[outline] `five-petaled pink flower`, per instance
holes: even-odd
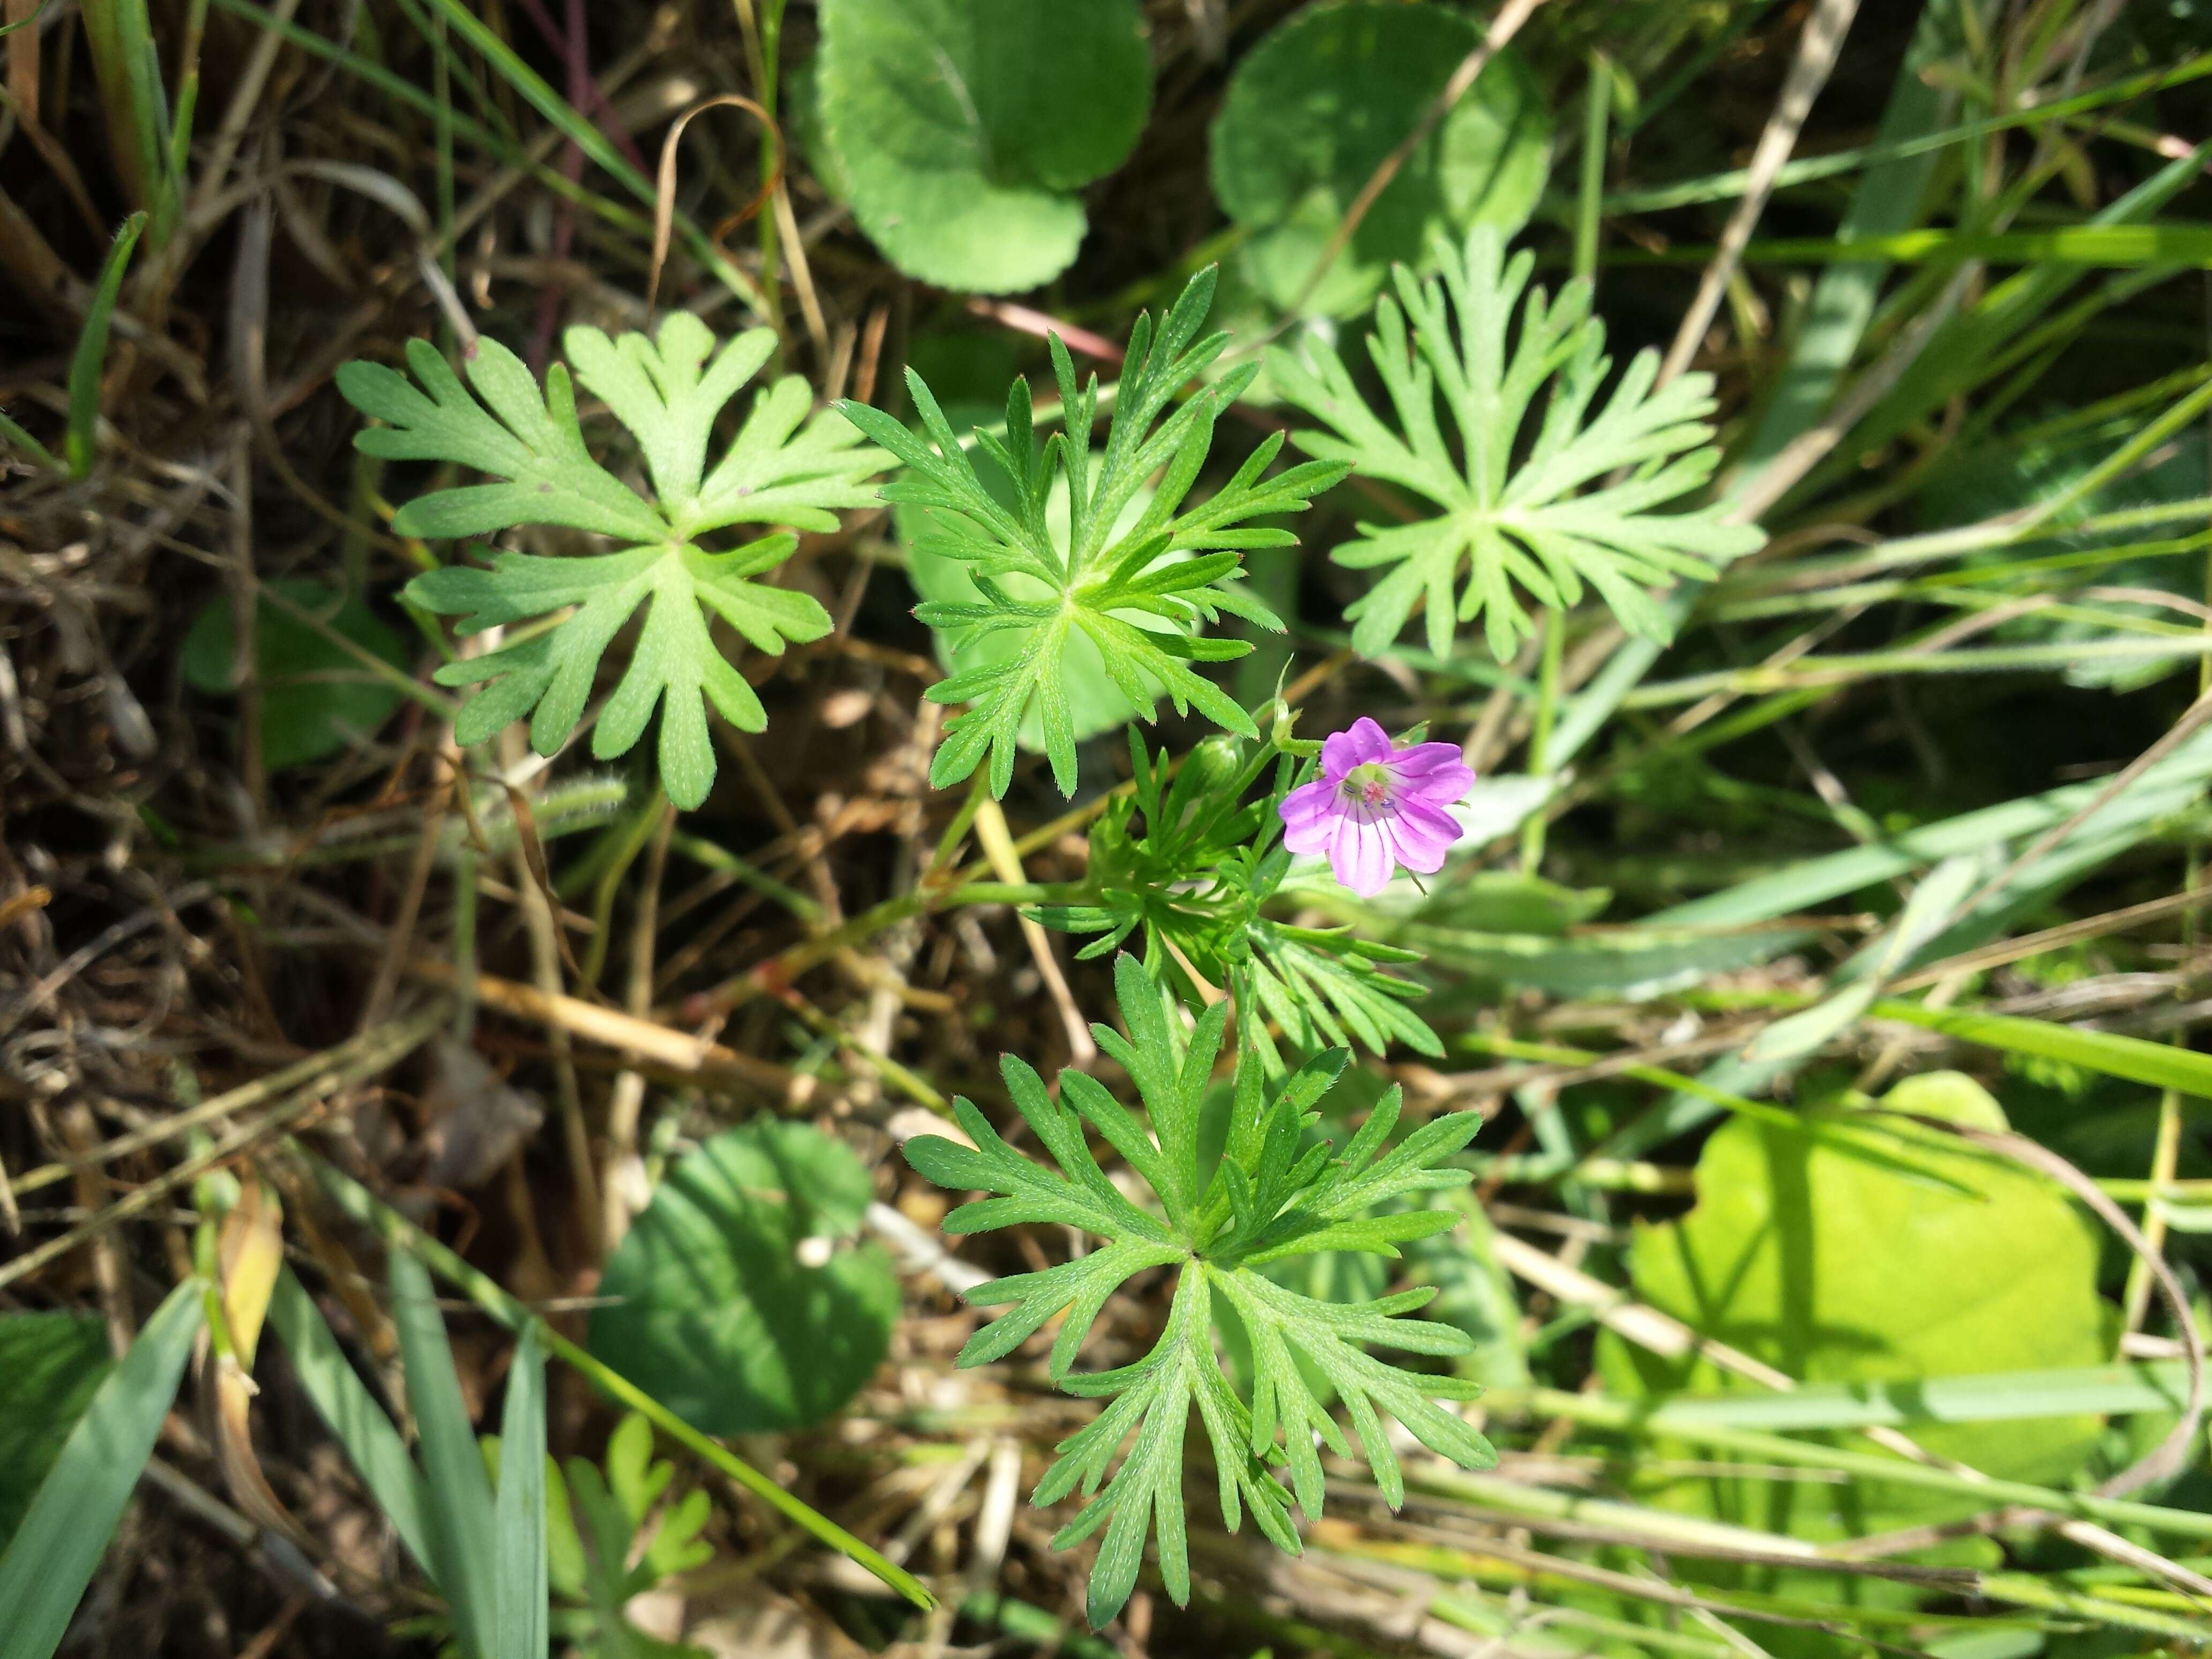
[[[1284,846],[1293,854],[1326,854],[1337,880],[1363,897],[1382,890],[1397,865],[1423,875],[1440,870],[1448,848],[1465,833],[1444,809],[1465,796],[1475,780],[1457,744],[1431,742],[1397,749],[1375,720],[1363,716],[1348,729],[1328,737],[1322,744],[1321,776],[1287,794],[1279,809],[1285,825]]]

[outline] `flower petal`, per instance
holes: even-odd
[[[1463,837],[1464,831],[1455,821],[1431,804],[1413,798],[1403,798],[1398,802],[1393,830],[1397,859],[1405,867],[1419,874],[1431,874],[1442,868],[1449,847]]]
[[[1312,781],[1290,792],[1279,805],[1279,815],[1286,827],[1308,823],[1316,818],[1343,809],[1344,800],[1340,787],[1324,779]]]
[[[1440,769],[1422,777],[1401,780],[1395,793],[1395,799],[1421,801],[1433,807],[1443,808],[1464,799],[1475,781],[1473,771],[1463,765]]]
[[[1388,735],[1373,719],[1363,716],[1346,730],[1325,738],[1322,751],[1323,776],[1337,782],[1357,764],[1389,761],[1393,754]]]
[[[1474,772],[1465,765],[1463,753],[1458,745],[1446,743],[1424,743],[1397,751],[1390,762],[1391,769],[1399,779],[1423,786],[1421,793],[1435,799],[1434,789],[1455,787],[1456,792],[1450,799],[1457,799],[1474,783]]]
[[[1308,783],[1287,795],[1278,809],[1284,824],[1283,846],[1292,854],[1316,854],[1328,851],[1336,836],[1346,805],[1340,787],[1324,779]]]
[[[1387,819],[1379,818],[1364,806],[1346,816],[1337,844],[1331,853],[1332,867],[1340,882],[1362,897],[1372,896],[1384,890],[1395,871],[1394,846]]]

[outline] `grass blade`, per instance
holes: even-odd
[[[427,1573],[434,1570],[427,1516],[428,1496],[422,1477],[390,1418],[361,1380],[315,1302],[288,1267],[280,1275],[269,1307],[268,1322],[282,1340],[305,1392],[339,1443],[408,1552]]]
[[[99,392],[111,320],[131,254],[148,220],[143,210],[130,216],[119,230],[102,266],[72,361],[69,380],[69,410],[64,450],[70,476],[80,481],[90,474],[95,453],[95,428],[99,412]]]
[[[1870,1010],[1873,1018],[1899,1021],[2008,1053],[2064,1061],[2099,1073],[2212,1099],[2212,1056],[2163,1042],[2016,1016],[1968,1010],[1935,1008],[1902,1000],[1877,1001]]]
[[[2049,1513],[2143,1528],[2175,1538],[2212,1539],[2212,1514],[2087,1492],[2066,1491],[1913,1462],[1900,1456],[1796,1439],[1782,1434],[1698,1422],[1672,1425],[1667,1432],[1756,1460],[1793,1467],[1834,1471],[1862,1479],[1965,1497],[1990,1506],[2014,1504]],[[1517,1395],[1533,1418],[1562,1417],[1595,1429],[1641,1437],[1651,1433],[1647,1401],[1539,1388]],[[1455,1471],[1424,1478],[1430,1490],[1446,1490],[1471,1479]]]
[[[497,1569],[496,1626],[498,1659],[544,1659],[549,1650],[549,1605],[546,1485],[545,1367],[537,1323],[524,1325],[508,1376],[501,1437],[500,1482],[496,1498]]]
[[[189,1279],[172,1291],[98,1390],[46,1477],[0,1562],[0,1659],[49,1659],[59,1644],[153,1449],[204,1319],[205,1285]]]
[[[497,1563],[494,1500],[482,1455],[463,1399],[444,1325],[428,1275],[421,1263],[403,1249],[393,1249],[389,1268],[394,1322],[400,1342],[410,1404],[415,1417],[428,1502],[426,1517],[434,1563],[433,1576],[449,1603],[459,1642],[467,1659],[489,1659],[499,1651],[496,1604]]]
[[[33,436],[5,414],[0,412],[0,441],[13,446],[24,456],[56,471],[66,471],[63,463]]]
[[[1747,926],[1798,912],[1952,856],[1972,853],[2062,824],[2102,787],[2093,783],[2074,784],[1919,827],[1877,843],[1807,860],[1643,918],[1646,927]],[[2198,734],[2143,775],[2130,790],[2077,828],[2069,842],[2144,825],[2193,801],[2212,767],[2212,736]]]
[[[2187,1402],[2188,1378],[2186,1362],[2172,1360],[2086,1368],[1929,1377],[1893,1382],[1873,1381],[1804,1384],[1788,1394],[1661,1395],[1638,1403],[1643,1426],[1656,1433],[1705,1426],[1790,1431],[2020,1420],[2084,1413],[2118,1415],[2179,1413]],[[1511,1409],[1521,1398],[1513,1389],[1497,1389],[1486,1396],[1497,1410]]]
[[[658,191],[592,122],[585,118],[469,6],[458,0],[428,0],[432,9],[474,47],[491,68],[568,140],[643,204],[657,205]],[[679,213],[676,222],[696,258],[744,303],[764,318],[769,313],[758,286],[735,267],[687,216]]]
[[[1881,258],[1870,250],[1823,272],[1770,406],[1741,461],[1738,481],[1747,481],[1816,421],[1827,407],[1863,339],[1888,270]],[[1875,142],[1879,146],[1907,144],[1937,135],[1956,96],[1930,83],[1923,72],[1953,49],[1956,3],[1935,3],[1924,10],[1890,94]],[[1918,215],[1936,159],[1932,152],[1893,155],[1869,167],[1837,233],[1838,246],[1905,233]]]
[[[2212,227],[2166,222],[2134,224],[2060,226],[2047,230],[1975,233],[1935,228],[1854,239],[1787,238],[1757,240],[1747,244],[1741,257],[1745,263],[1825,264],[1850,267],[1867,259],[1905,264],[1954,263],[1970,259],[2005,265],[2127,269],[2142,266],[2198,266],[2212,262]],[[1702,264],[1715,252],[1711,246],[1685,244],[1658,252],[1626,250],[1609,256],[1607,263],[1625,266]]]

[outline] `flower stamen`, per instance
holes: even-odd
[[[1389,767],[1383,763],[1368,763],[1355,766],[1346,774],[1341,785],[1342,793],[1346,799],[1359,801],[1370,806],[1384,806],[1389,804],[1391,779]]]

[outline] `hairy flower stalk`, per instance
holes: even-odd
[[[1456,745],[1445,743],[1421,743],[1397,748],[1376,721],[1364,716],[1346,730],[1330,736],[1322,744],[1321,776],[1287,794],[1279,805],[1285,848],[1293,853],[1326,854],[1336,879],[1364,898],[1380,892],[1399,866],[1422,875],[1440,870],[1448,850],[1465,832],[1445,809],[1463,798],[1475,780]]]

